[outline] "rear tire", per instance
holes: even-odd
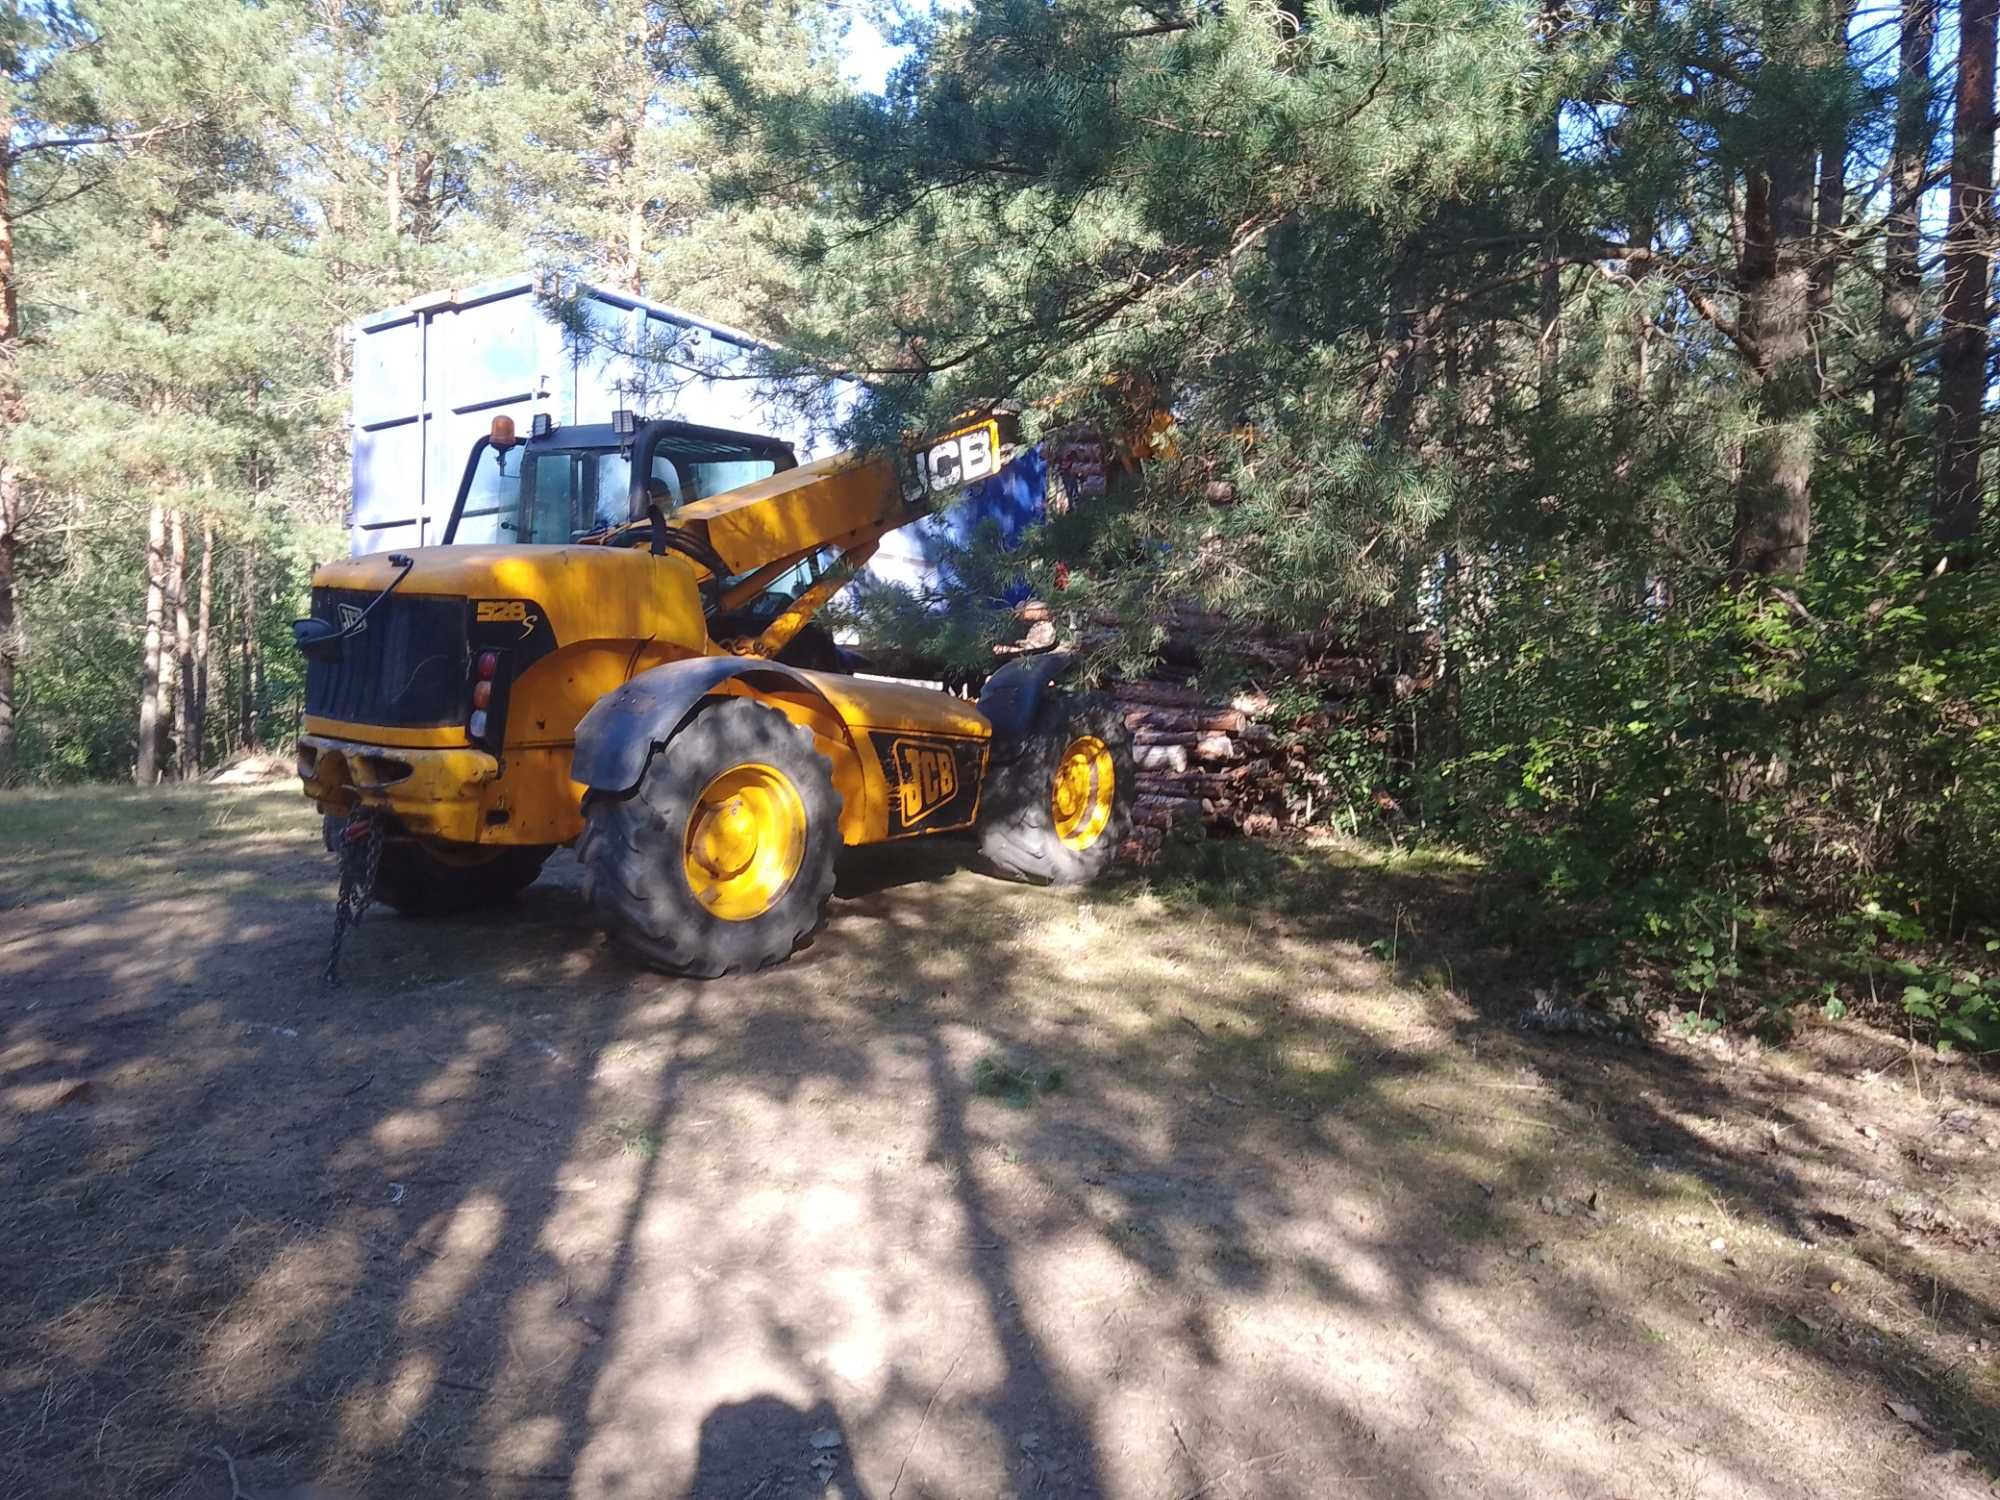
[[[982,854],[1004,876],[1038,883],[1070,886],[1096,880],[1110,868],[1130,830],[1135,777],[1129,732],[1114,705],[1105,698],[1051,692],[1043,698],[1030,731],[1016,741],[996,742],[984,792],[978,837]]]
[[[543,846],[492,849],[490,858],[476,859],[481,850],[468,850],[465,861],[441,856],[425,845],[407,840],[392,840],[384,843],[372,899],[406,917],[421,918],[458,915],[505,904],[534,882],[553,848]]]
[[[709,978],[758,970],[783,961],[808,942],[823,922],[834,883],[842,800],[833,787],[831,763],[815,749],[811,735],[773,709],[741,698],[712,700],[653,757],[633,792],[621,798],[594,793],[585,804],[586,829],[578,847],[588,902],[617,945],[651,967],[670,974]]]

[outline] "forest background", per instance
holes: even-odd
[[[286,633],[314,561],[345,551],[347,325],[410,294],[532,266],[641,293],[779,340],[788,372],[863,374],[876,391],[853,436],[875,441],[1002,398],[1024,403],[1030,428],[1130,429],[1135,409],[1165,412],[1130,480],[1004,553],[981,546],[958,569],[973,586],[947,623],[870,600],[928,648],[977,662],[1011,621],[984,603],[1008,578],[1124,628],[1100,664],[1137,667],[1176,608],[1425,654],[1427,690],[1336,710],[1303,683],[1259,679],[1307,761],[1314,819],[1475,851],[1558,928],[1581,983],[1622,1004],[1641,991],[1783,1029],[1805,1001],[1835,1011],[1871,995],[1948,1045],[2000,1044],[2000,585],[1993,572],[1991,312],[1997,0],[1599,0],[1595,3],[996,0],[870,15],[900,59],[876,89],[850,80],[855,16],[823,5],[715,0],[13,1],[0,27],[0,783],[180,778],[292,733],[298,680]]]

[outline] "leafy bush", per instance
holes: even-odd
[[[1462,662],[1454,728],[1468,748],[1426,768],[1424,805],[1506,866],[1597,919],[1574,957],[1584,970],[1603,970],[1634,950],[1670,969],[1678,991],[1705,997],[1731,980],[1746,943],[1770,947],[1795,930],[1831,929],[1841,913],[1875,912],[1874,931],[1899,943],[1963,938],[1976,922],[2000,919],[2000,585],[1991,570],[1939,575],[1916,537],[1894,541],[1833,535],[1820,545],[1811,568],[1788,588],[1674,588],[1669,580],[1608,580],[1606,570],[1557,558],[1514,570],[1494,566],[1477,579],[1484,607],[1463,617],[1451,646]],[[1925,971],[1906,993],[1911,1013],[1946,1037],[1990,1046],[1990,996],[1983,981]]]

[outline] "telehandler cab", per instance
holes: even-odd
[[[778,964],[810,939],[825,918],[838,848],[975,828],[985,857],[1005,875],[1063,885],[1103,874],[1127,832],[1134,782],[1127,730],[1105,701],[1058,688],[1068,658],[1032,657],[1002,668],[973,703],[924,687],[848,675],[829,635],[809,621],[893,530],[928,512],[933,495],[999,470],[1012,420],[979,419],[897,460],[848,454],[801,465],[778,440],[617,413],[609,425],[558,429],[539,416],[525,438],[503,416],[473,447],[440,545],[323,564],[312,576],[311,615],[293,626],[308,667],[298,770],[337,847],[369,850],[365,874],[344,856],[341,920],[372,897],[409,915],[465,911],[505,900],[533,881],[554,848],[575,843],[592,911],[623,949],[667,973],[711,977]],[[498,465],[508,499],[486,521],[512,538],[498,546],[456,544],[474,482],[486,462]]]

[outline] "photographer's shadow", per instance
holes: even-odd
[[[758,1500],[801,1500],[805,1497],[840,1496],[847,1500],[868,1500],[868,1491],[855,1473],[847,1435],[832,1404],[823,1399],[805,1411],[774,1395],[760,1395],[744,1401],[719,1404],[702,1421],[695,1473],[685,1494],[687,1500],[740,1500],[754,1493]]]

